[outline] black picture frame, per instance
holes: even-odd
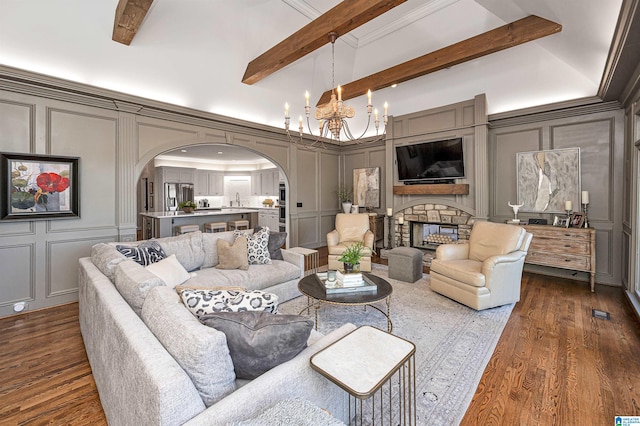
[[[7,221],[79,218],[80,214],[79,186],[79,157],[56,156],[46,155],[0,152],[0,188],[2,195],[0,205],[0,220]]]

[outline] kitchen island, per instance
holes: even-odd
[[[144,212],[140,214],[143,216],[143,239],[166,237],[174,235],[174,230],[176,226],[191,224],[197,224],[202,229],[204,224],[210,222],[228,222],[234,220],[248,219],[250,223],[250,229],[258,224],[258,208],[224,208],[222,209],[198,209],[191,213],[185,213],[181,211],[155,212]]]

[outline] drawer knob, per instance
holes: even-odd
[[[570,246],[572,245],[566,245],[563,247],[568,248],[572,247]]]
[[[567,262],[570,262],[570,259],[566,259],[563,261]]]

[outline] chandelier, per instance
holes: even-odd
[[[292,135],[289,128],[290,124],[289,105],[285,102],[285,129],[290,142],[309,148],[316,147],[326,148],[324,141],[329,140],[333,143],[339,145],[342,140],[357,143],[378,141],[385,136],[388,117],[388,103],[384,102],[383,127],[382,134],[378,135],[379,129],[379,115],[377,109],[373,110],[371,89],[367,91],[368,102],[367,107],[367,114],[368,118],[366,128],[359,137],[354,137],[346,119],[355,117],[355,110],[342,102],[342,86],[335,86],[335,42],[339,35],[335,32],[330,32],[328,36],[332,46],[332,88],[330,101],[326,104],[316,107],[314,117],[318,122],[318,136],[314,135],[310,123],[309,91],[305,92],[305,111],[308,133],[316,139],[311,142],[305,142],[303,135],[303,119],[300,115],[297,136]],[[372,113],[373,111],[376,135],[373,139],[363,138],[370,126]]]

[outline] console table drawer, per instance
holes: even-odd
[[[534,234],[525,261],[526,263],[572,270],[589,272],[591,291],[595,290],[595,276],[596,272],[595,257],[595,230],[591,228],[564,228],[542,225],[523,225],[528,232]]]
[[[585,271],[590,271],[591,267],[590,262],[590,257],[586,256],[569,255],[567,254],[555,256],[551,255],[547,252],[539,252],[530,250],[526,257],[525,261],[528,263],[574,270]]]
[[[575,255],[588,255],[590,252],[590,245],[589,241],[582,241],[578,240],[555,238],[557,239],[547,238],[540,238],[536,235],[533,239],[530,246],[530,251],[535,251],[555,253],[559,253],[563,254],[568,253]]]

